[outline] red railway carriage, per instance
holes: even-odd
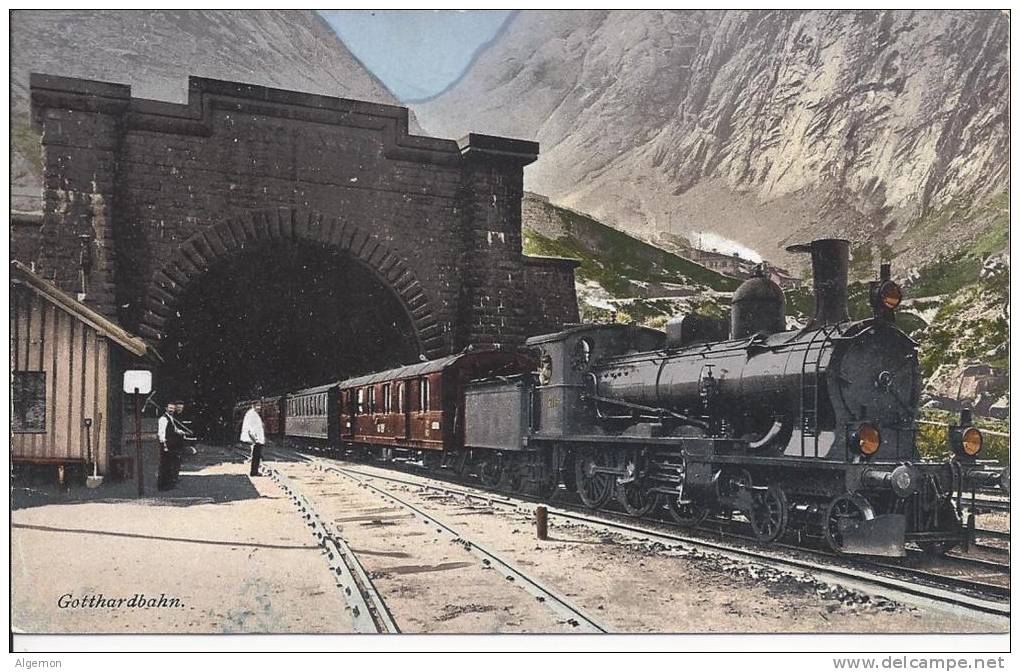
[[[235,434],[239,434],[244,415],[254,401],[261,401],[261,409],[260,413],[267,437],[272,436],[280,436],[284,435],[285,415],[285,396],[275,396],[258,399],[251,399],[239,401],[235,404],[233,411],[233,422]]]
[[[519,353],[494,350],[486,350],[460,354],[358,377],[340,382],[338,386],[339,437],[343,448],[379,446],[392,449],[432,452],[464,448],[464,383],[474,379],[518,374],[533,366],[528,357]]]

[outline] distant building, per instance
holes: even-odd
[[[724,275],[742,279],[750,276],[756,263],[748,259],[743,258],[736,252],[729,254],[720,253],[716,249],[706,250],[692,248],[688,253],[692,261]]]
[[[739,279],[749,278],[757,263],[749,259],[741,257],[739,253],[726,254],[718,252],[717,249],[707,250],[691,248],[686,250],[678,251],[678,255],[723,275]],[[800,287],[802,283],[801,279],[790,274],[789,270],[770,264],[766,264],[768,269],[770,278],[783,289],[790,289]]]
[[[795,289],[801,287],[803,283],[801,278],[791,275],[787,270],[780,267],[769,265],[770,277],[773,281],[783,289]]]

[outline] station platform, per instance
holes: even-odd
[[[60,633],[342,633],[354,631],[349,614],[320,548],[295,509],[277,484],[267,477],[250,478],[247,464],[227,449],[203,445],[184,465],[177,488],[138,498],[133,481],[106,485],[96,489],[76,488],[68,492],[14,487],[11,521],[12,627],[15,633],[37,634]]]

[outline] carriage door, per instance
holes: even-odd
[[[404,416],[404,439],[411,439],[411,413],[408,390],[409,384],[405,381],[398,382],[398,403]]]

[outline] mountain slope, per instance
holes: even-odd
[[[728,303],[730,294],[740,282],[606,225],[585,214],[551,204],[544,196],[526,192],[522,207],[524,252],[530,255],[574,258],[581,262],[575,274],[580,313],[584,321],[606,319],[610,312],[619,312],[631,320],[661,327],[666,318],[675,314],[693,311],[719,313],[721,304]]]
[[[904,236],[910,224],[931,211],[965,202],[979,204],[1003,191],[1008,183],[1008,17],[997,11],[619,11],[561,12],[523,11],[452,89],[414,108],[423,126],[440,135],[455,137],[469,130],[538,139],[544,154],[527,172],[527,187],[620,227],[637,232],[709,230],[744,244],[782,265],[804,263],[782,251],[786,244],[824,235],[841,235],[873,247],[874,255],[899,256],[903,264],[916,265],[981,234],[986,222],[976,221],[972,231],[948,231],[952,238]]]
[[[344,46],[324,21],[312,11],[23,11],[11,12],[11,107],[13,119],[12,183],[16,197],[14,207],[23,210],[38,210],[38,136],[29,128],[29,72],[88,78],[131,84],[133,96],[184,102],[187,97],[188,76],[194,75],[397,105],[398,101]]]

